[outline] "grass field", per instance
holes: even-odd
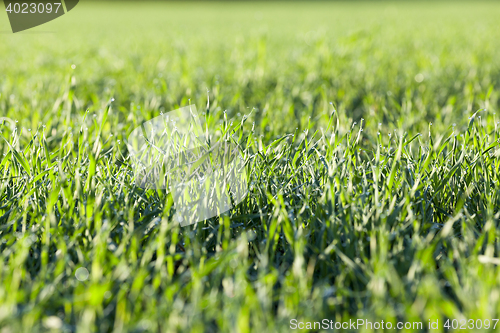
[[[183,332],[287,332],[292,318],[304,322],[326,319],[340,322],[361,319],[393,323],[438,321],[441,332],[447,319],[500,319],[500,146],[500,28],[500,4],[493,2],[368,2],[255,3],[83,2],[66,16],[26,32],[11,35],[6,15],[0,14],[0,116],[14,119],[16,130],[5,120],[0,140],[0,332],[62,331],[67,332]],[[137,188],[124,139],[138,125],[164,112],[195,103],[209,129],[218,136],[230,132],[242,149],[250,178],[250,194],[227,214],[184,228],[170,220],[175,208],[167,192]]]

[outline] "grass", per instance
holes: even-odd
[[[288,331],[293,317],[301,321],[365,319],[388,322],[440,320],[440,332],[446,319],[491,319],[500,317],[499,162],[500,34],[496,22],[500,9],[497,3],[322,3],[119,3],[83,2],[68,15],[24,34],[0,34],[0,114],[17,121],[13,127],[5,120],[2,128],[0,172],[0,332],[72,331],[169,331],[260,331],[265,332]],[[142,189],[136,186],[124,139],[144,121],[192,102],[206,114],[205,124],[218,136],[231,132],[242,149],[250,178],[250,193],[244,201],[227,213],[190,227],[181,227],[170,220],[175,208],[167,192]],[[9,29],[6,21],[0,21],[1,32]]]

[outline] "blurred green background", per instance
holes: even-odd
[[[74,76],[76,87],[75,97],[82,109],[89,107],[101,108],[100,102],[114,96],[121,108],[124,129],[116,128],[117,134],[127,130],[129,124],[150,116],[162,107],[167,111],[190,100],[200,107],[206,104],[206,90],[210,90],[215,108],[227,109],[231,115],[256,108],[255,116],[261,128],[271,135],[279,135],[306,125],[310,116],[319,116],[333,101],[341,113],[358,121],[364,116],[367,126],[383,123],[418,132],[424,130],[429,122],[448,124],[466,121],[464,114],[485,106],[484,97],[499,81],[499,31],[496,21],[500,8],[496,2],[283,2],[187,2],[83,2],[75,10],[54,21],[22,33],[10,34],[6,14],[0,25],[0,42],[1,102],[4,106],[10,95],[16,96],[8,105],[16,106],[18,114],[34,114],[22,121],[36,123],[39,118],[50,117],[44,110],[51,109],[69,75]],[[130,111],[131,103],[148,105],[141,115]],[[498,93],[494,90],[487,101],[498,107]]]

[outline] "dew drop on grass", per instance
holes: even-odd
[[[77,269],[75,273],[75,276],[78,280],[82,282],[87,280],[89,276],[89,274],[88,270],[84,267],[81,267]]]
[[[419,73],[415,75],[414,80],[418,83],[420,83],[424,81],[424,75],[421,73]]]

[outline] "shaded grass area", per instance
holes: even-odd
[[[495,21],[500,9],[496,3],[378,4],[314,3],[205,4],[139,3],[118,4],[87,2],[64,17],[33,31],[54,30],[55,34],[0,35],[0,114],[15,121],[2,125],[0,208],[0,326],[7,332],[55,330],[72,331],[288,331],[292,317],[302,321],[365,319],[394,322],[499,317],[499,270],[498,114],[500,73],[499,34]],[[175,207],[165,192],[137,188],[124,140],[142,121],[193,102],[205,113],[205,124],[219,137],[231,132],[242,149],[250,178],[250,192],[246,200],[225,214],[190,227],[180,227],[170,220]]]

